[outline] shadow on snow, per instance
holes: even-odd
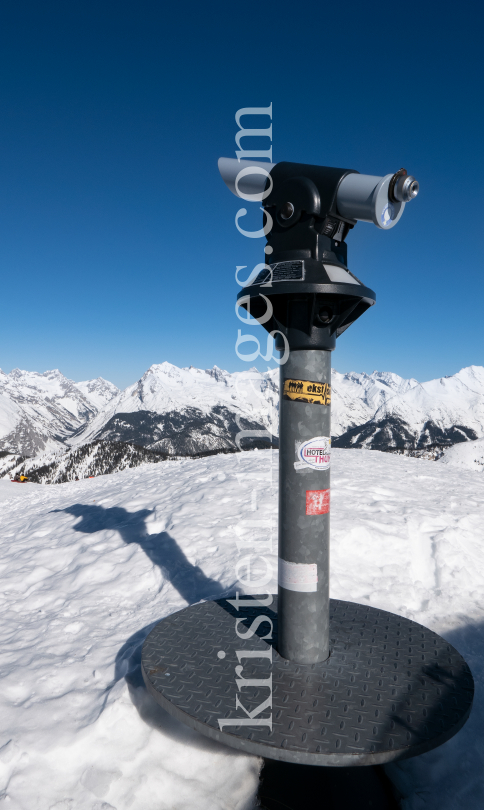
[[[149,535],[147,531],[146,520],[153,512],[147,508],[131,513],[122,507],[105,508],[96,504],[83,504],[79,503],[58,511],[70,514],[80,519],[73,528],[80,533],[91,534],[104,530],[116,530],[125,544],[138,544],[153,565],[158,567],[165,578],[189,605],[210,598],[218,599],[234,591],[234,585],[224,589],[220,583],[205,575],[201,567],[191,564],[173,537],[165,531]],[[154,701],[147,691],[141,673],[141,651],[145,638],[158,621],[157,617],[153,622],[134,633],[122,646],[116,655],[114,679],[107,688],[106,700],[109,692],[121,678],[125,678],[132,701],[144,722],[181,743],[205,750],[223,750],[226,755],[238,756],[237,752],[203,736],[174,719]]]
[[[191,604],[210,597],[218,598],[227,592],[219,582],[206,576],[200,567],[191,564],[172,536],[166,530],[155,534],[147,534],[146,518],[152,514],[152,510],[144,509],[134,512],[129,512],[121,507],[113,507],[105,508],[99,505],[89,504],[75,504],[61,511],[82,519],[73,528],[78,532],[89,534],[104,530],[116,530],[126,544],[137,544],[145,553],[153,565],[160,569],[164,577],[178,592],[187,603]]]

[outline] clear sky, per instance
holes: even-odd
[[[160,0],[5,1],[0,15],[1,105],[0,261],[1,269],[0,366],[5,372],[17,367],[40,371],[56,368],[75,380],[102,376],[123,387],[137,380],[151,364],[167,360],[180,366],[221,367],[232,371],[249,367],[234,354],[237,332],[235,267],[263,261],[263,241],[241,237],[233,221],[241,203],[228,192],[217,172],[218,156],[235,157],[236,111],[243,107],[273,105],[273,159],[341,166],[380,176],[404,167],[418,178],[422,191],[389,233],[360,222],[347,238],[350,269],[377,293],[377,305],[339,339],[332,365],[340,371],[388,370],[423,380],[454,373],[464,366],[484,364],[483,197],[483,5],[476,2],[323,2],[165,3]],[[249,204],[251,228],[258,223],[255,204]],[[251,330],[265,339],[262,326]]]

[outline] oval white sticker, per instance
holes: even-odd
[[[315,437],[303,443],[296,449],[296,459],[295,466],[295,470],[311,468],[319,470],[325,470],[330,467],[331,437]]]
[[[381,223],[383,227],[388,226],[394,218],[394,206],[390,202],[385,205],[381,214]]]

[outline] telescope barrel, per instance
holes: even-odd
[[[406,204],[418,194],[419,185],[413,176],[407,174],[402,168],[399,172],[381,177],[350,171],[342,179],[336,191],[336,197],[334,202],[335,214],[347,220],[372,222],[378,227],[385,230],[392,228],[400,219]],[[271,170],[278,164],[224,158],[220,158],[218,162],[220,173],[224,181],[233,194],[249,201],[262,201],[268,196],[272,188]],[[306,164],[300,164],[301,176],[305,175]],[[286,205],[292,205],[292,201],[288,199]]]

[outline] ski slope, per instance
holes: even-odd
[[[139,647],[153,623],[185,605],[233,590],[238,541],[248,539],[255,530],[247,521],[257,519],[272,522],[273,566],[276,572],[277,452],[254,451],[205,459],[168,461],[98,478],[54,486],[20,485],[0,480],[1,535],[0,552],[0,652],[2,680],[0,695],[0,795],[8,810],[250,810],[254,807],[261,761],[214,743],[174,721],[148,697],[139,673]],[[446,464],[363,450],[338,450],[333,456],[331,596],[368,604],[405,615],[442,634],[466,657],[476,679],[477,695],[470,721],[454,739],[420,758],[388,766],[388,773],[403,795],[403,810],[450,810],[457,807],[482,810],[484,796],[482,671],[484,662],[484,477],[477,472]]]

